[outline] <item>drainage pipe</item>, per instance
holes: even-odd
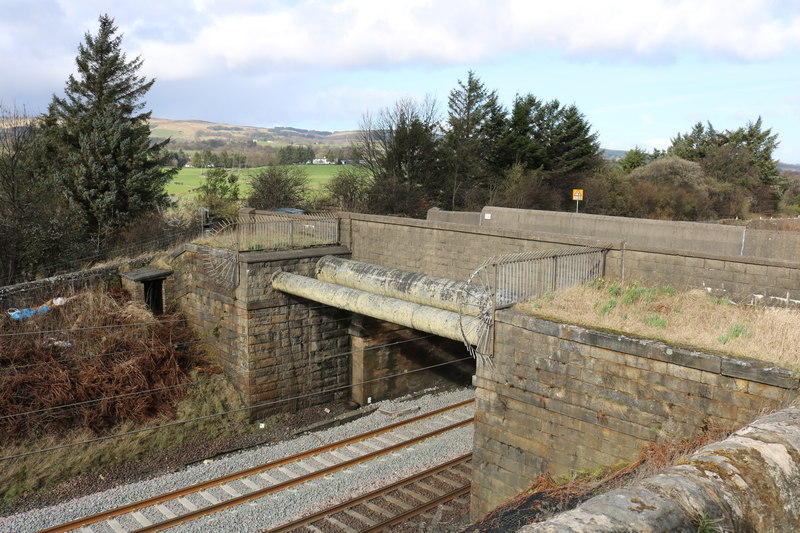
[[[473,345],[477,345],[478,335],[476,330],[479,323],[478,319],[449,311],[331,283],[308,277],[281,271],[275,274],[272,279],[272,287],[277,290],[334,307],[365,315],[458,341],[466,341]]]
[[[328,255],[323,257],[318,261],[316,269],[316,278],[331,283],[394,298],[458,313],[462,311],[460,302],[470,291],[465,291],[467,284],[463,282],[350,260]],[[477,302],[470,302],[469,307],[477,307]]]

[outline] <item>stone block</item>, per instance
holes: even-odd
[[[721,368],[721,358],[718,356],[697,351],[663,345],[663,350],[659,349],[649,350],[646,355],[651,358],[669,363],[709,372],[719,373]]]
[[[773,385],[769,385],[752,381],[745,381],[746,386],[746,390],[749,394],[779,403],[787,401],[790,389],[786,389],[782,387],[777,387]]]
[[[797,390],[800,384],[797,375],[793,372],[787,369],[775,366],[772,364],[762,361],[741,358],[723,357],[721,367],[721,373],[726,376],[746,379],[746,380],[787,389]]]

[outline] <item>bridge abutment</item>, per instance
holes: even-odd
[[[350,330],[352,353],[352,364],[353,400],[363,405],[373,401],[388,399],[431,388],[445,386],[453,383],[464,386],[469,385],[476,365],[462,343],[402,326],[360,315],[354,315]]]
[[[348,399],[350,394],[350,338],[348,334],[351,313],[273,290],[271,284],[271,275],[280,270],[313,277],[316,262],[324,255],[350,256],[344,247],[325,247],[300,250],[237,254],[229,251],[189,244],[171,260],[176,273],[167,288],[169,296],[185,314],[248,407],[252,420],[279,412]]]
[[[388,322],[374,319],[280,291],[272,287],[272,276],[280,270],[313,279],[318,260],[325,255],[348,258],[351,253],[344,247],[323,247],[289,251],[237,253],[189,243],[170,262],[175,271],[166,288],[168,300],[173,300],[186,315],[251,411],[251,419],[312,406],[352,399],[362,405],[452,383],[469,385],[476,366],[462,343]]]
[[[795,372],[761,361],[710,354],[653,341],[549,321],[510,310],[497,311],[493,366],[479,363],[476,376],[476,414],[471,511],[473,519],[479,519],[499,505],[527,490],[537,475],[570,476],[575,471],[632,462],[646,444],[697,436],[708,425],[736,429],[756,419],[759,415],[782,408],[797,398],[799,382]]]

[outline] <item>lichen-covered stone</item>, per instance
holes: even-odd
[[[520,531],[526,533],[615,533],[632,532],[663,533],[696,531],[700,520],[712,521],[718,531],[765,533],[800,531],[800,407],[791,407],[760,419],[720,442],[705,446],[690,456],[684,464],[670,467],[636,485],[592,498],[577,508],[544,522],[523,527]]]

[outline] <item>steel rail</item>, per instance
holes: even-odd
[[[469,493],[471,489],[471,483],[467,483],[461,487],[454,490],[416,508],[407,511],[367,529],[360,533],[377,533],[384,530],[389,527],[399,524],[417,516],[423,514],[429,510]]]
[[[106,511],[41,530],[39,533],[59,533],[69,531],[116,517],[219,485],[256,474],[339,448],[389,432],[400,427],[430,418],[451,410],[457,409],[473,403],[475,399],[470,399],[386,426],[325,445],[230,474],[192,485],[153,497],[128,504]]]
[[[473,454],[469,452],[432,468],[424,471],[368,493],[346,501],[324,510],[268,530],[263,533],[285,533],[297,528],[307,525],[363,503],[422,480],[443,471],[465,463],[471,460]]]
[[[393,452],[455,429],[466,426],[474,422],[474,417],[462,421],[398,443],[376,451],[333,465],[294,479],[289,480],[273,485],[215,504],[148,526],[135,530],[131,533],[146,533],[158,531],[200,518],[280,491],[327,475]]]

